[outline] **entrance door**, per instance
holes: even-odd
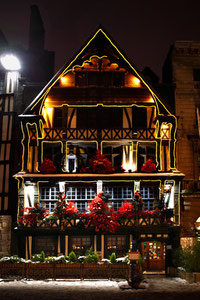
[[[145,270],[150,271],[160,271],[165,269],[165,247],[164,243],[155,241],[150,241],[152,242],[143,242],[142,245],[142,254],[144,261],[144,266]]]

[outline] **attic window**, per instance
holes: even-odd
[[[91,71],[89,72],[77,72],[76,75],[76,86],[81,87],[87,86],[94,87],[107,87],[111,86],[116,87],[120,87],[124,86],[124,73],[122,72],[101,72]]]

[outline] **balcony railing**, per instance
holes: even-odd
[[[63,128],[58,128],[52,129],[48,128],[44,128],[43,130],[43,134],[42,136],[44,140],[100,140],[119,140],[124,139],[151,140],[155,140],[156,138],[156,128],[138,129],[136,130],[128,128],[118,129],[83,129],[71,128],[67,129]],[[34,139],[36,138],[36,133],[34,128],[30,128],[31,134],[30,136]]]
[[[93,229],[93,225],[89,224],[88,223],[86,218],[85,221],[83,217],[76,216],[74,217],[65,218],[49,219],[47,223],[47,221],[43,219],[43,220],[38,219],[36,223],[32,224],[27,223],[19,222],[19,228],[23,227],[30,228],[59,228],[63,229],[70,228],[75,228],[84,229],[86,224],[88,229],[89,228]],[[150,226],[169,225],[173,225],[173,222],[166,216],[161,217],[153,215],[151,217],[150,215],[142,216],[136,215],[135,217],[127,218],[123,218],[118,220],[120,226],[132,227],[145,226]]]

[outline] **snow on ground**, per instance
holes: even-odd
[[[54,281],[50,279],[48,280],[18,280],[14,279],[4,280],[0,279],[0,300],[8,300],[12,299],[19,300],[23,299],[30,300],[39,300],[43,299],[54,300],[56,299],[73,300],[77,299],[82,300],[88,299],[93,300],[111,300],[109,299],[122,300],[130,299],[139,300],[152,300],[166,300],[170,299],[183,300],[185,299],[200,300],[200,284],[190,284],[185,280],[178,278],[172,278],[162,277],[160,278],[146,278],[142,284],[143,289],[121,289],[120,286],[127,286],[127,281],[103,280],[58,280]]]

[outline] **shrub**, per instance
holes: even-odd
[[[172,262],[174,267],[182,267],[184,263],[183,258],[183,251],[181,247],[178,247],[180,248],[174,250],[172,254]]]
[[[68,258],[69,262],[73,263],[77,261],[77,257],[75,253],[73,252],[75,251],[71,251],[69,254]]]
[[[44,251],[41,251],[40,256],[40,262],[45,262],[45,255]]]
[[[40,263],[45,262],[45,255],[44,251],[40,251],[42,252],[39,254],[33,254],[31,257],[31,261],[34,262],[42,262]]]
[[[67,257],[63,255],[61,256],[56,257],[54,256],[49,256],[44,260],[48,263],[53,263],[64,264],[68,262],[69,261],[65,258]]]
[[[196,240],[194,243],[193,247],[189,247],[185,249],[181,249],[181,248],[178,249],[173,252],[172,261],[174,266],[177,267],[182,267],[188,272],[200,272],[200,242]]]
[[[116,263],[116,254],[114,253],[112,253],[109,258],[111,263]]]
[[[97,263],[99,259],[98,253],[97,255],[95,252],[94,253],[92,246],[90,249],[86,250],[85,259],[84,257],[84,262],[89,263]]]

